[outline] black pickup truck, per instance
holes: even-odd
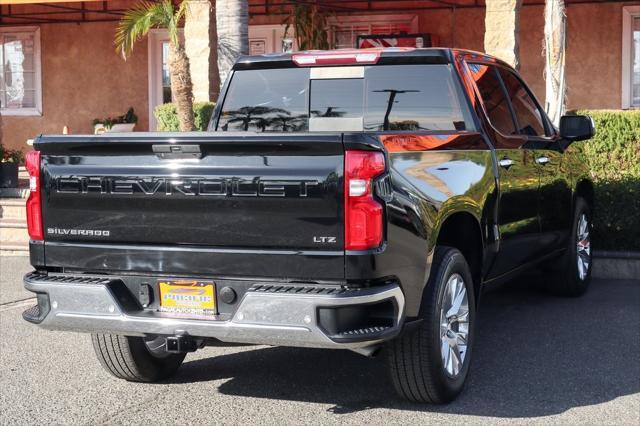
[[[591,273],[590,235],[593,188],[576,142],[592,137],[594,130],[590,117],[565,115],[556,129],[518,74],[503,62],[480,53],[448,49],[386,49],[347,51],[319,51],[240,58],[225,85],[207,133],[144,133],[90,136],[39,136],[27,158],[31,192],[27,203],[32,271],[24,277],[25,287],[37,296],[37,304],[23,313],[24,319],[48,329],[90,332],[99,362],[113,375],[130,381],[157,381],[175,374],[188,352],[208,345],[257,344],[346,349],[370,356],[382,348],[397,392],[410,400],[437,403],[449,402],[460,392],[468,374],[475,336],[476,311],[482,290],[533,267],[546,268],[549,288],[570,296],[585,292]]]

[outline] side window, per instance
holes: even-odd
[[[503,90],[495,68],[491,66],[470,63],[468,65],[472,76],[477,86],[486,109],[488,117],[493,127],[501,133],[505,135],[510,135],[517,134],[507,99]]]
[[[515,113],[519,128],[519,133],[530,136],[546,136],[545,128],[542,113],[537,106],[520,80],[511,72],[501,68],[499,71],[504,82]]]
[[[366,72],[365,103],[365,130],[382,131],[403,131],[436,130],[459,131],[474,130],[472,118],[465,104],[459,101],[464,98],[458,86],[454,83],[452,67],[448,65],[430,64],[432,65],[389,65],[368,67]]]

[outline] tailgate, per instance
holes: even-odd
[[[139,136],[106,136],[42,137],[36,145],[43,157],[43,203],[45,241],[66,242],[205,247],[230,249],[343,250],[343,147],[341,134],[279,134],[210,134],[146,134]]]

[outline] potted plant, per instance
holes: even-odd
[[[94,131],[97,134],[107,132],[129,132],[133,131],[138,119],[137,115],[134,112],[134,110],[131,106],[125,114],[114,118],[110,117],[102,119],[93,119]]]
[[[16,188],[18,185],[18,170],[19,166],[24,160],[24,156],[21,150],[11,150],[5,149],[0,143],[0,188]]]

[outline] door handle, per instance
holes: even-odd
[[[542,156],[538,158],[537,157],[536,161],[538,164],[545,165],[550,162],[550,160],[549,158],[545,156]]]
[[[506,158],[504,158],[499,161],[499,165],[504,168],[507,169],[508,169],[514,164],[513,160]]]

